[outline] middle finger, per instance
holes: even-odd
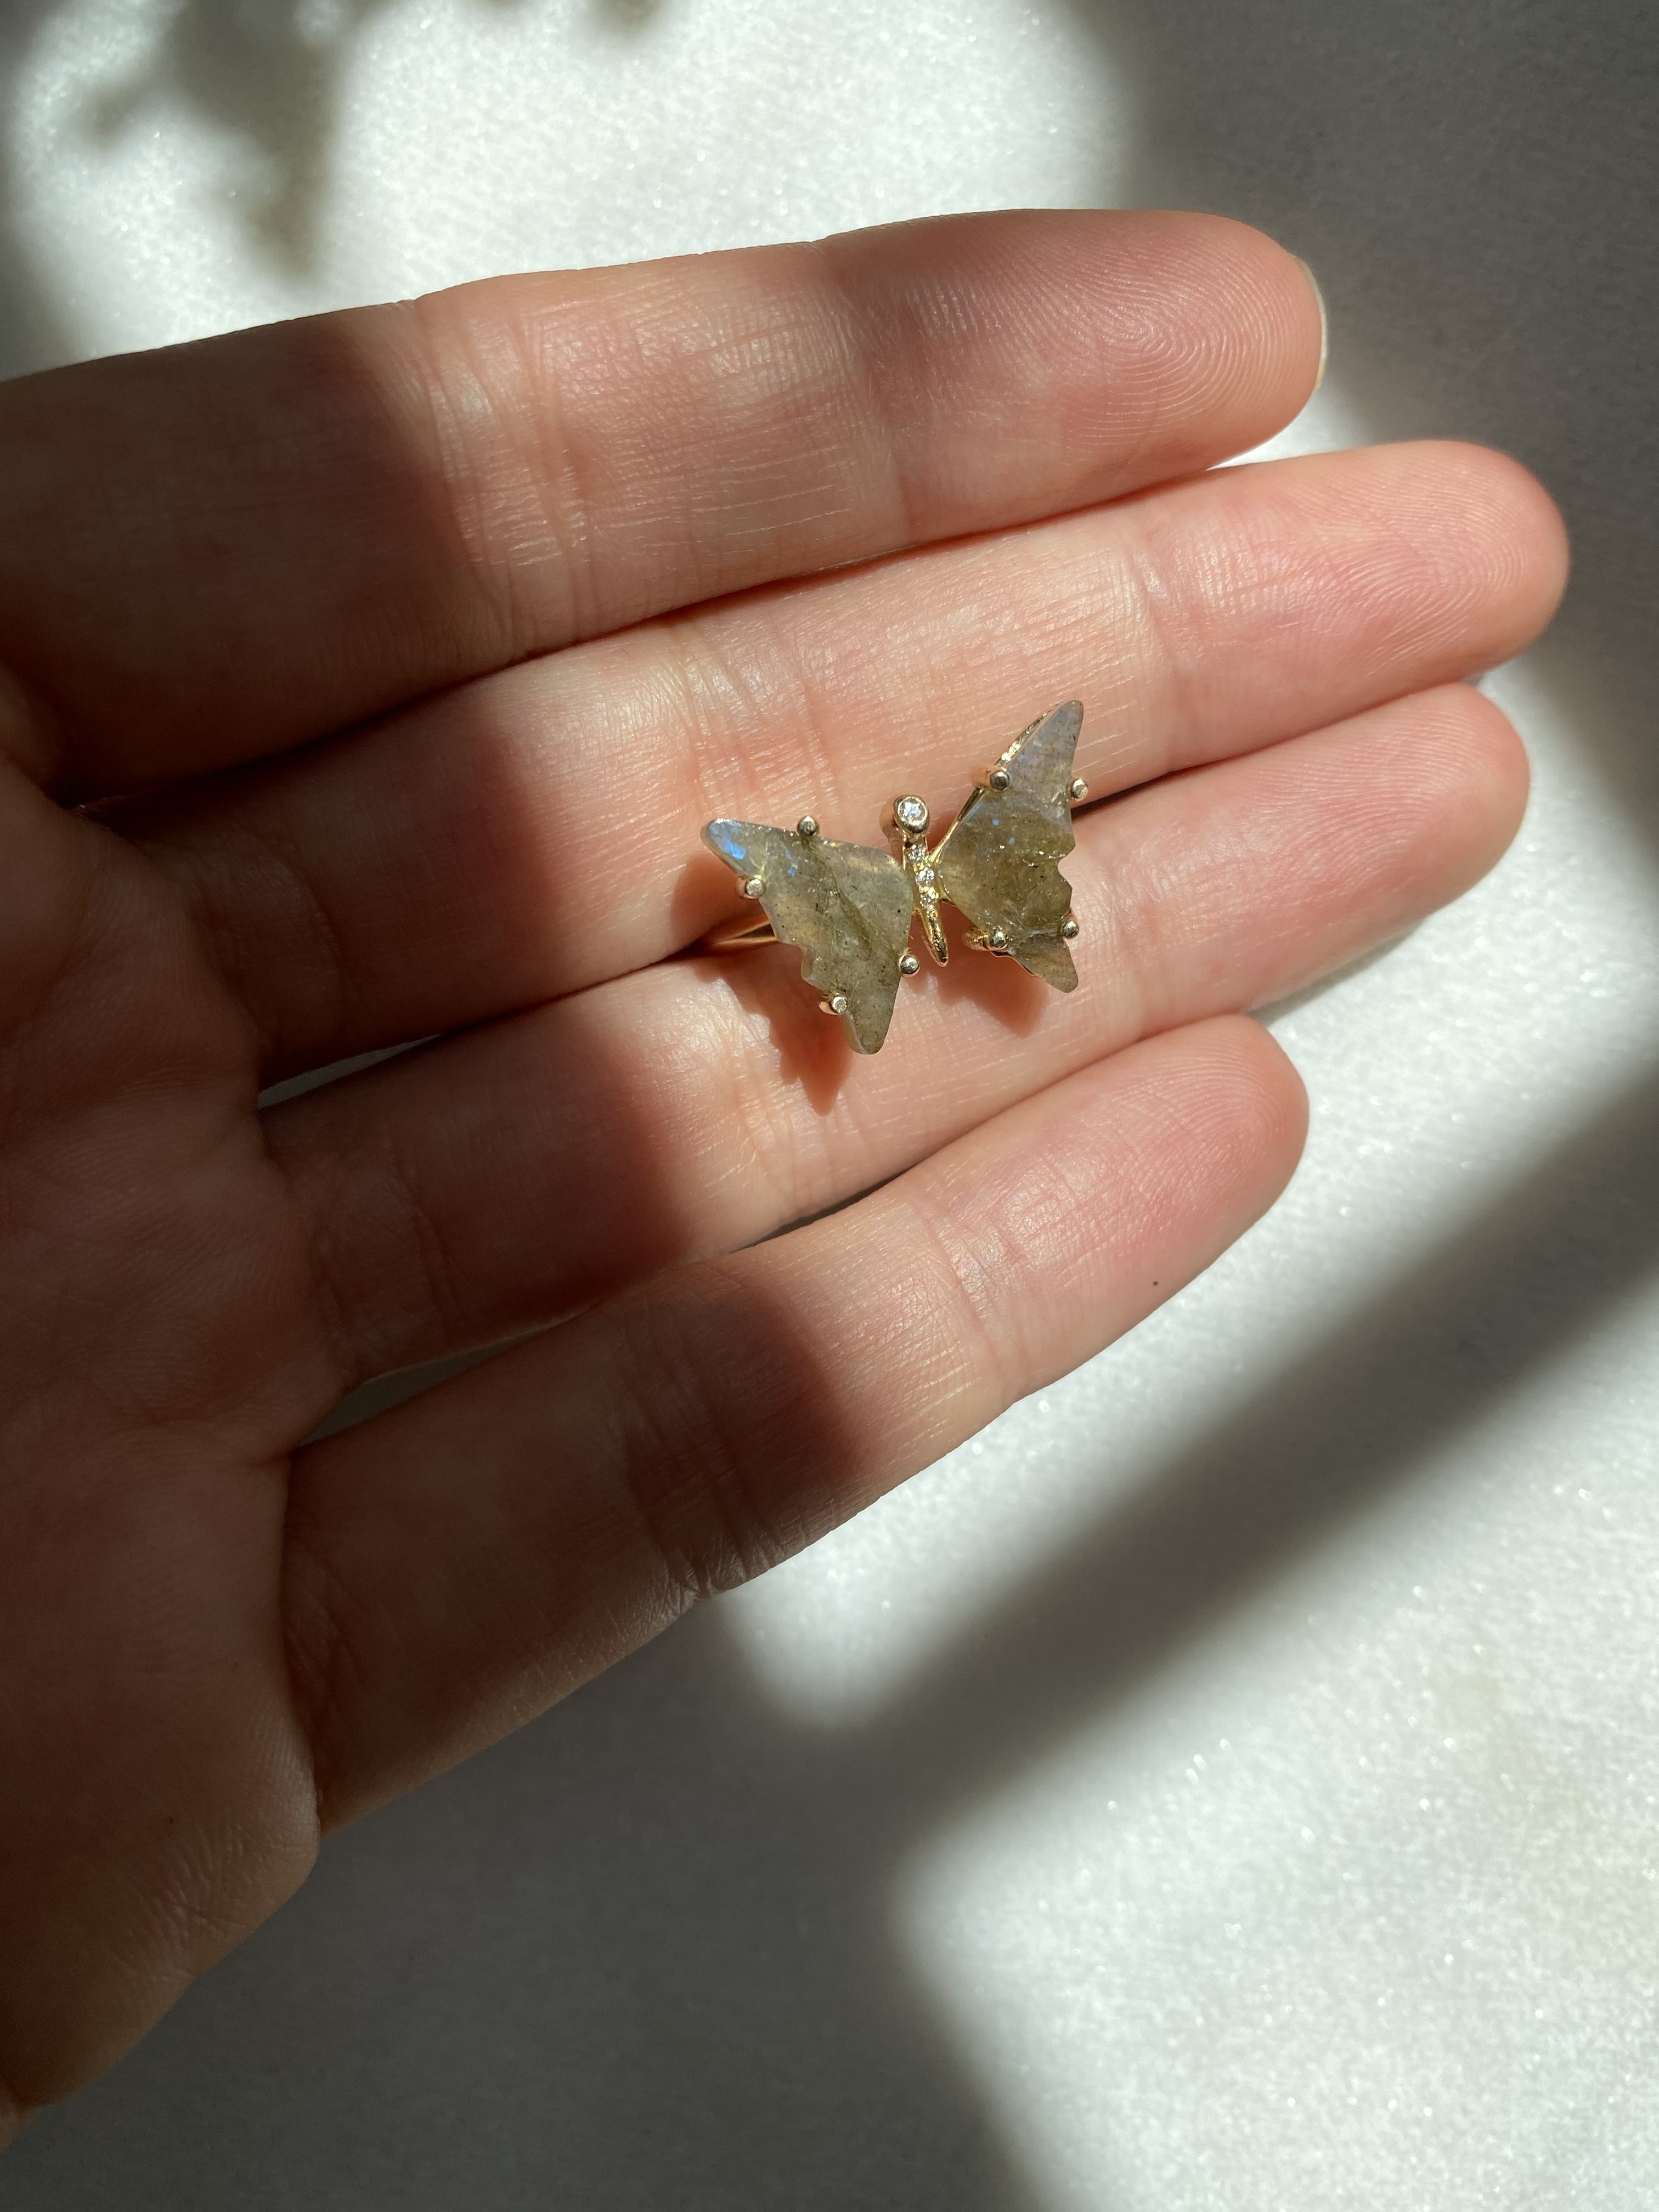
[[[713,605],[485,678],[328,745],[133,809],[118,818],[185,887],[218,963],[264,1035],[271,1075],[473,1023],[636,969],[678,950],[733,908],[733,879],[696,843],[702,822],[718,814],[791,823],[810,811],[832,836],[876,842],[879,807],[899,789],[917,789],[947,821],[977,766],[1054,697],[1079,696],[1087,708],[1077,768],[1097,796],[1315,728],[1404,692],[1468,675],[1514,652],[1546,619],[1560,585],[1560,530],[1545,495],[1516,465],[1480,448],[1419,444],[1218,471],[1153,495]]]

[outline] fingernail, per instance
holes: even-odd
[[[1319,308],[1321,322],[1321,342],[1318,369],[1312,389],[1316,392],[1324,380],[1328,356],[1328,314],[1323,294],[1313,270],[1306,260],[1298,256],[1294,257],[1304,271]]]

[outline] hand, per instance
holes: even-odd
[[[1415,446],[1197,474],[1283,425],[1316,381],[1321,315],[1299,265],[1254,232],[1198,216],[1074,214],[969,218],[630,270],[526,278],[60,372],[0,389],[0,656],[9,669],[0,771],[0,1658],[8,1694],[0,1733],[0,2080],[18,2116],[104,2067],[306,1876],[321,1834],[507,1730],[717,1589],[763,1569],[1110,1340],[1209,1262],[1284,1185],[1304,1127],[1297,1079],[1246,1008],[1285,994],[1455,896],[1496,859],[1522,809],[1524,759],[1502,716],[1462,680],[1522,647],[1551,612],[1565,562],[1555,513],[1520,468],[1478,449]],[[896,790],[954,805],[972,769],[1066,696],[1086,702],[1079,770],[1111,805],[1078,817],[1079,990],[1067,998],[972,955],[907,985],[883,1054],[854,1062],[785,951],[740,961],[674,957],[741,901],[696,836],[713,814],[795,819],[868,842]],[[353,1385],[403,1365],[526,1335],[529,1340],[368,1424],[302,1442]],[[260,1112],[262,1083],[416,1037],[435,1042]]]

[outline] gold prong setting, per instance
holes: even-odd
[[[929,811],[924,800],[911,793],[893,799],[890,811],[891,823],[901,836],[901,859],[910,880],[915,906],[921,921],[929,950],[937,963],[946,964],[948,952],[939,909],[939,901],[933,857],[928,847]],[[913,974],[921,963],[902,971]]]
[[[779,941],[800,950],[802,971],[823,1012],[842,1020],[856,1050],[873,1053],[884,1039],[902,981],[916,977],[930,958],[944,966],[960,945],[1013,961],[1060,992],[1072,991],[1080,980],[1065,947],[1080,935],[1067,880],[1056,864],[1076,842],[1067,816],[1089,797],[1088,785],[1073,772],[1082,708],[1070,700],[1039,718],[979,771],[967,799],[932,848],[930,811],[921,796],[905,793],[891,801],[883,823],[892,841],[885,851],[826,837],[815,815],[802,813],[792,829],[722,817],[704,825],[703,843],[730,867],[744,901],[763,911],[720,922],[700,940],[700,949],[721,951]],[[947,939],[942,913],[946,903],[957,906],[965,934]]]

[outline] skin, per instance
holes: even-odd
[[[1520,649],[1549,618],[1565,568],[1556,513],[1516,465],[1464,446],[1402,447],[1203,474],[1291,418],[1319,373],[1322,315],[1301,266],[1257,233],[1207,216],[1094,213],[979,216],[618,270],[528,277],[52,374],[0,390],[0,2134],[102,2069],[304,1879],[324,1834],[521,1723],[714,1590],[765,1568],[1111,1340],[1203,1267],[1273,1201],[1297,1160],[1305,1109],[1295,1073],[1244,1010],[1291,991],[1458,895],[1498,857],[1523,809],[1525,760],[1504,718],[1462,680]],[[1067,999],[972,956],[907,984],[884,1053],[855,1062],[782,953],[678,957],[739,897],[696,833],[717,812],[871,838],[884,800],[914,788],[946,819],[973,768],[1056,698],[1086,702],[1079,769],[1093,792],[1072,862],[1082,987]],[[391,1413],[307,1444],[345,1391],[391,1368],[509,1339],[527,1340]],[[416,1037],[422,1048],[260,1112],[274,1078]]]

